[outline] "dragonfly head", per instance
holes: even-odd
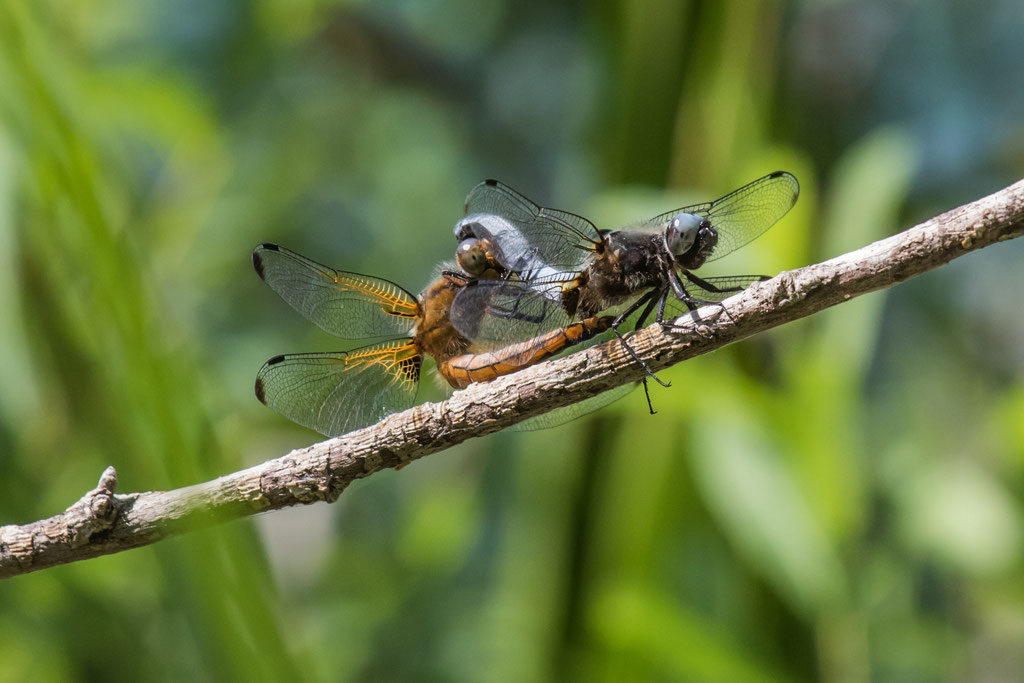
[[[509,272],[498,262],[493,254],[491,240],[469,236],[461,240],[456,251],[456,259],[465,274],[478,278],[506,278]]]
[[[459,242],[456,252],[456,258],[459,265],[465,273],[474,276],[481,276],[486,271],[489,261],[483,241],[474,237],[468,237]]]
[[[696,214],[686,213],[680,213],[673,217],[665,231],[665,244],[667,249],[676,259],[679,264],[688,269],[695,269],[704,264],[718,242],[718,233],[707,218]]]

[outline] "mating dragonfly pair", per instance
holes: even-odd
[[[252,255],[256,272],[292,307],[328,333],[348,340],[379,340],[371,345],[340,352],[287,354],[271,357],[256,376],[256,398],[291,420],[332,437],[374,423],[388,414],[411,407],[414,402],[424,355],[434,357],[439,374],[454,388],[512,373],[610,331],[651,378],[663,384],[635,353],[619,330],[628,322],[636,330],[652,316],[662,326],[704,304],[718,303],[766,276],[750,275],[700,278],[692,272],[705,263],[722,257],[761,235],[790,210],[798,198],[799,186],[793,175],[778,170],[715,200],[669,211],[633,227],[600,231],[583,216],[539,206],[498,181],[488,180],[473,188],[466,200],[465,217],[455,225],[457,270],[446,270],[417,297],[389,280],[329,268],[272,243],[258,246]],[[552,426],[609,403],[634,387],[628,385],[564,410],[556,417],[535,425]]]

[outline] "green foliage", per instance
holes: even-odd
[[[855,3],[633,3],[389,2],[59,3],[10,0],[0,7],[0,390],[0,523],[29,522],[63,510],[114,464],[124,491],[170,488],[205,480],[318,439],[261,407],[252,396],[252,377],[265,359],[279,352],[333,348],[334,342],[295,315],[257,280],[248,260],[253,245],[274,240],[337,267],[387,277],[414,291],[452,251],[464,193],[483,177],[499,177],[543,203],[574,210],[609,228],[724,192],[778,167],[795,172],[803,188],[797,208],[766,236],[720,263],[712,274],[775,272],[838,255],[1024,176],[1019,18],[936,2],[898,16]],[[1011,679],[1021,672],[1024,445],[1020,245],[1010,243],[663,373],[672,389],[653,388],[654,418],[637,392],[589,418],[546,432],[497,434],[354,485],[337,505],[278,512],[118,555],[31,574],[0,584],[0,680],[769,680]],[[427,381],[420,400],[443,395]]]

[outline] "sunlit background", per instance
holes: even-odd
[[[796,208],[767,235],[708,271],[776,273],[843,253],[1024,177],[1024,6],[1019,2],[556,2],[495,0],[137,2],[4,0],[0,13],[0,524],[28,522],[57,513],[94,485],[105,465],[117,466],[121,492],[164,489],[203,481],[320,440],[257,403],[251,386],[262,361],[281,352],[333,349],[341,345],[289,309],[253,272],[249,253],[261,241],[275,241],[339,268],[380,275],[417,292],[456,247],[451,231],[467,191],[482,178],[498,177],[541,203],[573,210],[608,228],[721,194],[779,167],[797,174],[803,190]],[[120,554],[0,582],[0,680],[435,680],[439,681],[640,680],[1012,680],[1024,675],[1024,266],[1023,241],[997,245],[928,274],[664,372],[673,388],[653,390],[654,418],[639,393],[587,418],[547,432],[496,434],[354,484],[337,503],[277,512]],[[444,396],[432,379],[421,386],[421,401]]]

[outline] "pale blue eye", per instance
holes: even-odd
[[[678,256],[687,252],[695,243],[703,218],[695,214],[681,213],[673,217],[666,229],[665,239],[668,250],[673,254]]]

